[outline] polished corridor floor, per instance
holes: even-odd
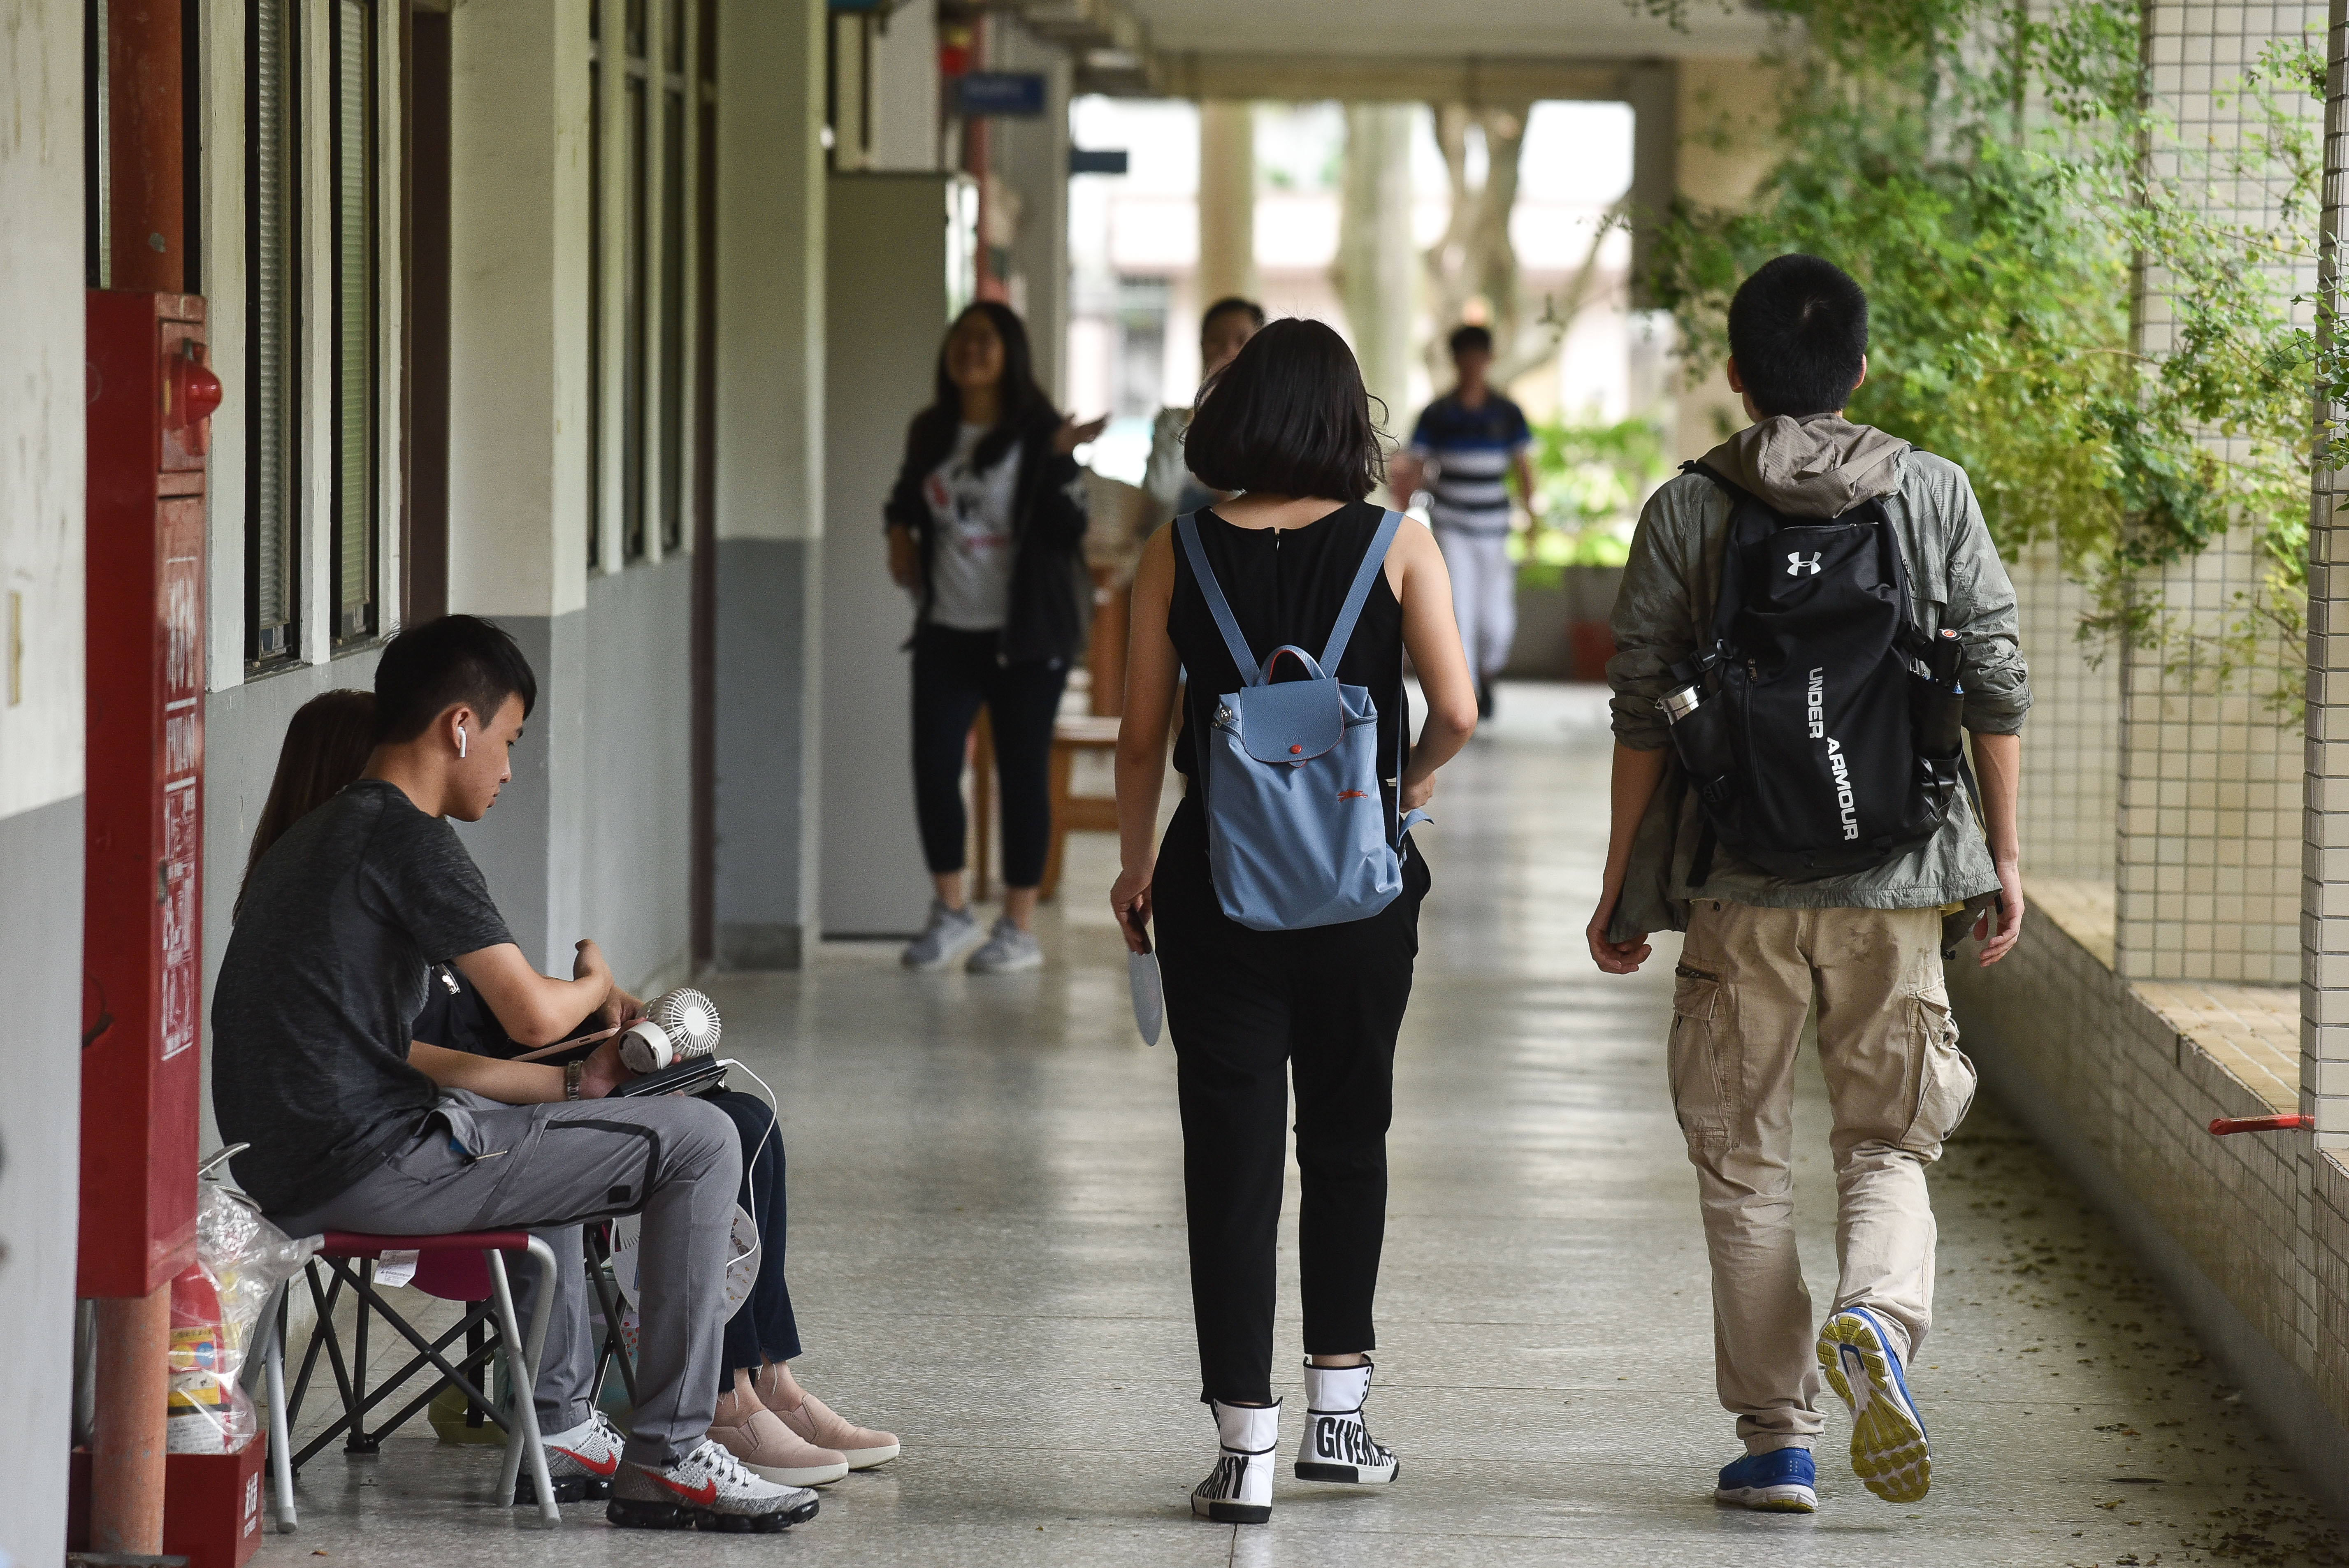
[[[1427,842],[1436,875],[1400,1068],[1372,1429],[1403,1457],[1402,1480],[1374,1492],[1281,1482],[1268,1527],[1213,1527],[1189,1518],[1185,1493],[1212,1462],[1213,1424],[1196,1400],[1171,1051],[1135,1037],[1104,895],[1114,852],[1105,837],[1073,844],[1067,903],[1048,920],[1046,970],[1019,976],[905,975],[881,944],[832,945],[805,975],[715,982],[728,1042],[781,1097],[793,1201],[790,1275],[808,1348],[802,1378],[849,1416],[899,1431],[905,1457],[826,1490],[822,1518],[781,1539],[633,1534],[605,1528],[597,1504],[570,1508],[558,1535],[490,1501],[495,1454],[437,1447],[420,1422],[368,1460],[322,1454],[301,1478],[302,1531],[264,1538],[261,1563],[701,1563],[1392,1565],[1547,1563],[2087,1564],[2344,1563],[2346,1549],[2166,1304],[1993,1104],[1980,1105],[1933,1178],[1941,1229],[1940,1320],[1915,1377],[1937,1452],[1932,1496],[1906,1509],[1877,1501],[1848,1473],[1839,1406],[1820,1451],[1822,1511],[1812,1519],[1716,1510],[1708,1488],[1737,1445],[1713,1396],[1709,1295],[1692,1179],[1664,1094],[1662,1056],[1671,948],[1632,980],[1592,969],[1580,939],[1603,849],[1607,738],[1595,693],[1505,689],[1503,719],[1445,774]],[[1797,1196],[1814,1295],[1830,1295],[1834,1251],[1823,1091],[1806,1069]],[[1292,1181],[1279,1361],[1296,1360]]]

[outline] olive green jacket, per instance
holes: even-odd
[[[1919,628],[1930,635],[1951,627],[1963,637],[1964,726],[1974,733],[2017,733],[2032,698],[2019,645],[2016,598],[1962,468],[1879,432],[1824,414],[1798,420],[1778,417],[1750,428],[1706,456],[1706,465],[1789,515],[1830,516],[1879,495],[1899,537]],[[1709,639],[1731,509],[1730,497],[1706,476],[1683,473],[1659,489],[1642,511],[1610,623],[1617,651],[1608,665],[1613,731],[1620,745],[1638,750],[1671,748],[1670,731],[1657,701],[1673,684],[1667,671]],[[1919,848],[1868,872],[1807,881],[1772,876],[1717,846],[1702,896],[1761,907],[1943,907],[1996,890],[1998,880],[1970,799],[1961,799],[1935,837]],[[1673,752],[1637,831],[1631,861],[1609,932],[1611,941],[1661,929],[1685,930],[1691,890],[1686,882],[1702,833],[1702,811]]]

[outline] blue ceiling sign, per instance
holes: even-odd
[[[961,113],[968,117],[1036,118],[1045,114],[1046,81],[1042,73],[974,71],[958,77],[957,103]]]

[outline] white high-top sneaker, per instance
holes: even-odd
[[[1304,1367],[1309,1408],[1295,1472],[1300,1480],[1348,1483],[1386,1483],[1395,1479],[1400,1468],[1395,1455],[1371,1439],[1362,1411],[1374,1368],[1368,1359],[1352,1367]]]
[[[1221,1523],[1261,1523],[1269,1521],[1274,1451],[1278,1449],[1278,1403],[1267,1407],[1239,1407],[1215,1401],[1213,1407],[1219,1432],[1220,1452],[1215,1470],[1192,1492],[1194,1515]]]

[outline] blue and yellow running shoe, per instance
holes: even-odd
[[[1755,1511],[1809,1513],[1816,1511],[1816,1472],[1812,1452],[1801,1448],[1785,1448],[1761,1454],[1746,1455],[1722,1470],[1714,1494],[1715,1501]]]
[[[1913,1502],[1925,1497],[1930,1485],[1930,1449],[1925,1427],[1909,1397],[1899,1357],[1878,1316],[1866,1307],[1851,1306],[1833,1314],[1819,1333],[1816,1355],[1826,1382],[1851,1410],[1853,1425],[1850,1450],[1854,1471],[1872,1492],[1889,1502]]]

